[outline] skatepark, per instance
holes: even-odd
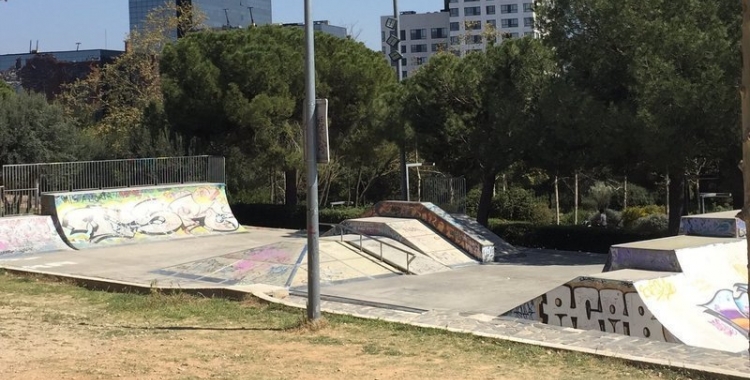
[[[465,215],[451,215],[431,203],[382,201],[361,217],[325,227],[320,240],[320,273],[323,310],[478,333],[529,343],[640,360],[645,362],[695,368],[721,374],[746,374],[748,337],[746,225],[731,212],[683,217],[679,236],[612,246],[609,255],[515,248]],[[51,275],[120,286],[172,289],[219,290],[250,293],[273,302],[304,308],[307,285],[307,241],[305,231],[241,226],[231,212],[224,182],[188,182],[149,186],[45,192],[39,194],[40,203],[37,214],[0,217],[0,269]],[[648,356],[644,347],[659,348],[658,354]],[[574,333],[573,341],[562,338]]]

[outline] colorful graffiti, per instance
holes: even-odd
[[[746,229],[745,222],[741,219],[735,217],[729,218],[710,217],[710,213],[706,215],[686,217],[681,218],[679,229],[679,235],[692,235],[712,237],[746,237]]]
[[[495,244],[485,238],[477,231],[472,230],[432,203],[389,201],[384,201],[376,204],[369,215],[389,217],[412,218],[423,221],[458,246],[474,257],[483,262],[489,262],[494,261],[495,251]],[[491,232],[485,230],[485,234]]]
[[[118,244],[135,241],[204,235],[218,233],[237,232],[243,230],[229,208],[223,185],[204,185],[139,189],[53,194],[45,195],[44,205],[54,204],[52,212],[57,218],[68,242],[76,248],[86,248],[92,246]]]
[[[709,322],[720,331],[729,336],[740,334],[747,337],[750,329],[750,306],[748,303],[748,288],[747,284],[735,284],[733,289],[722,289],[716,292],[712,300],[705,304],[699,306],[705,308],[704,312],[716,318]]]
[[[546,324],[585,330],[595,330],[671,342],[677,341],[650,312],[631,283],[619,281],[582,277],[549,292],[508,312],[505,316],[539,321]]]
[[[606,272],[624,269],[635,269],[670,272],[681,272],[682,270],[678,259],[675,250],[649,249],[630,247],[626,244],[618,246],[611,246],[608,258],[603,271]],[[680,237],[671,237],[660,240],[673,239],[680,239]]]
[[[305,252],[305,245],[300,243],[277,243],[246,250],[178,265],[158,270],[153,273],[181,279],[227,285],[248,284],[259,283],[278,286],[287,286],[295,272]]]
[[[51,216],[22,216],[20,217],[10,217],[0,218],[0,256],[5,257],[30,253],[37,253],[64,250],[71,250],[63,241],[55,229]]]

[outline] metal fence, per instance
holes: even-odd
[[[6,165],[2,166],[2,198],[3,202],[2,215],[34,214],[39,213],[41,193],[95,190],[204,182],[225,183],[225,163],[223,157],[207,156],[188,156],[186,157],[151,158],[76,162]]]
[[[450,213],[466,213],[466,183],[465,178],[461,177],[456,178],[438,177],[428,177],[423,180],[423,194],[422,199],[426,202],[430,202]]]

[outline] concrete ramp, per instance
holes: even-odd
[[[746,226],[744,221],[736,216],[742,211],[740,210],[733,210],[724,212],[701,214],[681,217],[679,232],[680,235],[687,235],[713,237],[720,237],[737,238],[746,236]]]
[[[119,189],[84,192],[54,193],[42,195],[43,214],[53,215],[56,226],[69,245],[76,249],[82,249],[131,243],[199,236],[240,232],[244,231],[234,216],[229,206],[223,184],[195,184],[159,187]]]
[[[422,221],[413,219],[376,217],[346,220],[341,224],[357,232],[372,236],[381,236],[390,238],[418,251],[442,265],[449,266],[472,264],[477,263],[474,258],[466,254],[434,231]]]
[[[0,259],[18,255],[58,251],[71,249],[61,238],[56,229],[50,216],[42,216],[30,215],[28,216],[6,217],[0,218]]]
[[[683,272],[683,259],[692,260],[693,258],[707,256],[717,260],[724,260],[722,256],[727,244],[733,244],[738,241],[745,241],[741,239],[681,235],[672,237],[615,245],[611,247],[607,263],[604,268],[604,272],[625,269],[637,269],[658,271]]]
[[[427,224],[447,239],[474,257],[481,262],[493,262],[496,256],[520,254],[518,250],[487,229],[477,223],[466,216],[453,216],[431,203],[425,202],[381,201],[365,216],[374,216],[418,219]]]
[[[621,269],[577,278],[505,313],[505,316],[535,320],[549,324],[580,329],[597,330],[672,342],[678,342],[698,347],[734,352],[747,351],[750,308],[748,299],[747,244],[744,239],[720,239],[724,241],[708,240],[706,245],[683,244],[682,248],[669,241],[672,251],[652,251],[669,259],[660,262],[657,256],[644,256],[653,258],[652,267],[665,267],[668,271]],[[713,239],[707,238],[682,236],[686,238]],[[638,263],[647,264],[645,260],[639,259]],[[645,254],[633,251],[636,256]],[[681,273],[674,271],[676,265]]]
[[[443,264],[393,239],[381,236],[365,237],[361,235],[352,235],[341,235],[340,240],[352,246],[361,252],[370,256],[374,259],[388,264],[400,270],[404,273],[419,275],[448,271],[450,268]]]
[[[647,338],[668,342],[677,342],[671,333],[651,312],[641,298],[634,285],[636,280],[659,278],[670,273],[629,270],[623,270],[590,276],[578,277],[531,300],[504,314],[504,316],[538,321],[547,324],[584,330],[594,330]]]
[[[184,263],[156,270],[151,273],[172,278],[190,280],[228,286],[261,284],[282,287],[299,286],[307,284],[307,248],[305,239],[295,239],[291,241],[278,242],[199,260]],[[320,280],[324,283],[332,283],[365,278],[375,278],[383,276],[400,274],[399,270],[361,254],[345,243],[326,239],[320,239]]]

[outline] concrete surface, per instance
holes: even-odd
[[[364,303],[381,304],[430,310],[453,310],[497,316],[578,276],[601,272],[606,257],[602,255],[569,253],[561,264],[554,264],[556,258],[563,254],[546,251],[528,251],[527,256],[512,262],[494,265],[477,265],[460,268],[455,268],[451,271],[417,276],[401,276],[385,278],[364,282],[356,282],[323,286],[320,293],[324,296],[357,300]],[[302,294],[307,290],[303,288],[293,288],[292,291]]]

